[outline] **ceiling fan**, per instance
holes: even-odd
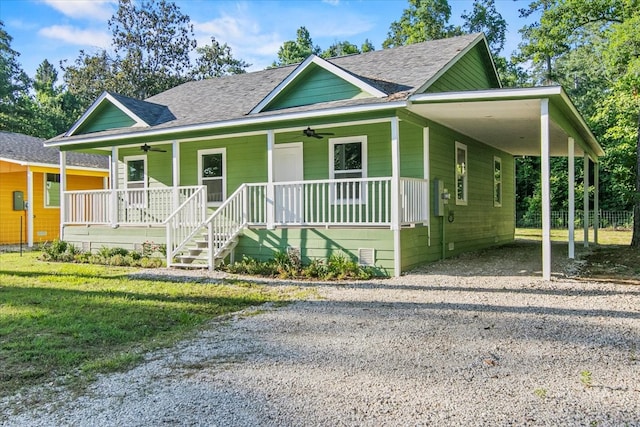
[[[303,134],[308,137],[312,137],[320,139],[322,139],[324,135],[334,135],[334,133],[327,133],[329,132],[321,133],[317,132],[309,127],[307,127],[307,128],[303,130]]]
[[[145,144],[140,147],[141,150],[146,153],[150,151],[159,152],[166,152],[166,150],[158,148],[155,148],[145,143]]]

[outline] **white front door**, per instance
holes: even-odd
[[[303,143],[298,143],[276,144],[274,147],[274,182],[276,183],[275,196],[275,222],[280,224],[287,223],[303,223],[303,186],[302,182],[304,178],[303,171]],[[293,184],[280,184],[280,183],[290,182]]]

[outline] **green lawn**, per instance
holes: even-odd
[[[127,277],[135,269],[92,265],[42,262],[37,259],[39,252],[27,252],[22,257],[16,253],[0,254],[0,359],[2,367],[0,374],[0,396],[13,393],[22,386],[49,382],[56,378],[66,378],[70,382],[79,384],[97,373],[124,369],[140,361],[144,352],[172,344],[194,333],[206,322],[218,316],[270,301],[283,303],[303,296],[303,291],[296,287],[280,290],[245,282],[226,281],[221,283],[177,283],[166,281],[136,280]]]
[[[632,237],[632,233],[629,229],[623,231],[611,229],[600,229],[598,232],[598,243],[601,245],[629,245]],[[515,235],[516,239],[541,240],[542,229],[526,229],[518,228]],[[568,230],[564,229],[551,229],[551,239],[554,241],[568,241]],[[584,229],[575,229],[575,237],[574,237],[576,244],[584,242]],[[593,229],[589,229],[589,240],[592,244],[594,240]]]

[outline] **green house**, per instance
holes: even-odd
[[[144,242],[167,243],[167,265],[214,268],[222,260],[244,256],[267,260],[277,251],[297,251],[304,261],[341,253],[378,268],[381,274],[398,275],[414,266],[463,252],[505,243],[514,240],[515,194],[514,156],[542,155],[543,200],[546,205],[546,236],[543,243],[543,275],[550,277],[549,202],[549,156],[579,157],[597,162],[603,151],[561,87],[502,89],[484,35],[475,34],[325,60],[314,55],[296,65],[219,78],[189,82],[142,101],[104,92],[66,134],[47,141],[47,145],[60,147],[63,170],[67,151],[86,151],[110,156],[110,190],[97,191],[66,191],[64,173],[60,184],[63,238],[91,251],[104,246],[138,247]]]

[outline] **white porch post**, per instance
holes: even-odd
[[[549,138],[549,103],[548,99],[541,99],[541,161],[542,169],[541,173],[542,185],[542,264],[543,278],[550,281],[551,275],[551,256],[550,219],[550,161]]]
[[[570,136],[568,139],[568,206],[569,211],[568,215],[568,259],[575,259],[575,161],[574,148],[575,146],[574,139]]]
[[[59,188],[60,194],[60,208],[60,232],[59,239],[64,241],[64,230],[68,208],[66,204],[65,193],[67,189],[66,156],[66,152],[61,150],[59,153],[60,173],[60,184]]]
[[[599,162],[595,162],[594,165],[594,226],[593,224],[594,230],[594,244],[598,245],[598,232],[600,220],[599,209]]]
[[[118,148],[113,145],[112,149],[110,170],[111,178],[111,224],[113,228],[116,228],[118,224],[118,208],[117,195],[116,191],[118,187]]]
[[[430,212],[430,190],[431,186],[430,179],[430,127],[423,128],[423,167],[424,171],[422,177],[428,181],[425,197],[423,201],[423,210],[426,214],[426,224],[424,224],[428,226],[428,246],[431,246],[431,235]]]
[[[27,166],[27,198],[28,202],[26,216],[27,214],[27,241],[28,247],[33,247],[33,240],[34,235],[33,231],[34,225],[33,215],[34,211],[33,176],[30,166]]]
[[[275,135],[273,130],[269,130],[267,133],[267,171],[268,175],[267,180],[267,189],[266,212],[266,223],[267,229],[274,229],[275,211],[275,193],[273,179],[274,175],[273,160],[273,155],[275,140]]]
[[[172,143],[172,174],[173,196],[173,207],[172,211],[176,210],[180,204],[179,191],[178,187],[180,182],[180,161],[179,144],[175,139]]]
[[[392,166],[391,189],[391,229],[393,230],[394,246],[394,275],[398,278],[401,274],[401,250],[400,227],[400,163],[399,136],[399,121],[397,117],[391,119],[391,156]]]
[[[585,248],[589,246],[589,157],[585,152],[584,159],[584,165],[583,169],[584,179],[583,206],[584,218],[583,224],[584,230],[584,246]]]

